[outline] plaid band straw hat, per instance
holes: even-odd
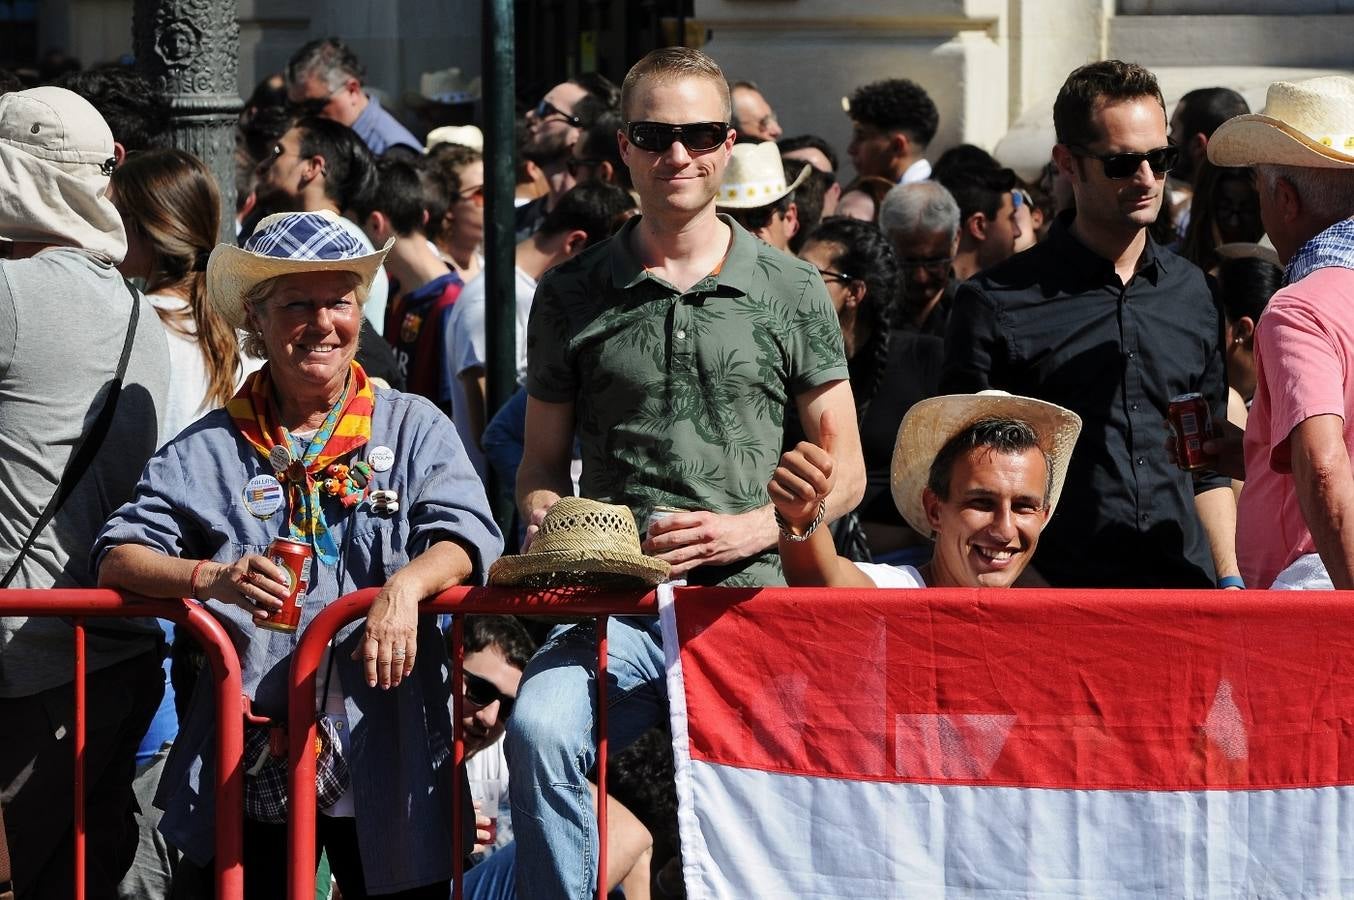
[[[526,553],[501,557],[489,568],[488,583],[496,586],[563,587],[575,585],[619,587],[657,584],[668,579],[671,569],[667,562],[643,555],[637,528],[631,511],[625,506],[604,504],[587,498],[564,497],[548,511]]]
[[[1207,147],[1209,161],[1220,166],[1249,166],[1264,164],[1317,168],[1354,168],[1354,78],[1346,76],[1323,76],[1295,82],[1275,82],[1268,88],[1266,104],[1262,113],[1237,116],[1223,123],[1209,140]]]
[[[997,390],[988,390],[973,394],[944,395],[921,401],[910,408],[900,425],[891,466],[891,489],[896,506],[907,521],[917,532],[929,538],[933,533],[922,500],[933,461],[945,444],[969,426],[986,419],[1010,419],[1026,423],[1035,431],[1040,448],[1051,463],[1052,482],[1049,488],[1049,519],[1056,507],[1065,480],[1072,451],[1081,428],[1081,419],[1077,414],[1058,405]]]
[[[245,297],[253,287],[271,278],[290,274],[331,271],[351,272],[360,279],[355,291],[359,302],[365,301],[377,272],[394,241],[393,237],[381,250],[371,252],[332,212],[274,213],[262,219],[242,248],[220,243],[211,254],[206,272],[208,295],[215,307],[233,327],[242,328],[246,321]]]

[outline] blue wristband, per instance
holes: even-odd
[[[1218,579],[1217,584],[1219,589],[1236,588],[1245,589],[1244,581],[1238,576],[1224,576]]]

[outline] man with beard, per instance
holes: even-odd
[[[1226,417],[1226,385],[1220,319],[1201,270],[1157,244],[1148,233],[1163,203],[1165,177],[1178,153],[1168,142],[1164,103],[1154,75],[1139,65],[1110,60],[1084,65],[1069,76],[1055,101],[1055,163],[1074,188],[1075,208],[1058,217],[1047,240],[960,285],[948,326],[941,391],[952,394],[999,387],[1069,407],[1086,422],[1068,473],[1064,510],[1043,536],[1034,566],[1055,587],[1187,588],[1231,586],[1238,573],[1234,547],[1236,508],[1228,479],[1208,471],[1195,477],[1175,467],[1162,446],[1162,426],[1171,397],[1200,392],[1218,420]]]
[[[558,84],[546,93],[536,107],[526,113],[527,141],[522,150],[522,155],[542,169],[550,188],[544,196],[517,208],[515,223],[516,238],[519,243],[535,232],[560,199],[576,182],[568,164],[574,144],[596,116],[604,112],[616,112],[619,100],[619,88],[599,73],[588,73]]]

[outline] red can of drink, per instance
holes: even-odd
[[[1183,470],[1192,471],[1206,468],[1214,463],[1214,457],[1203,450],[1202,443],[1213,438],[1212,421],[1208,406],[1202,394],[1194,392],[1172,398],[1168,407],[1168,419],[1176,440],[1177,463]]]
[[[274,613],[266,620],[259,623],[259,627],[286,633],[295,632],[299,624],[302,606],[309,581],[313,550],[308,544],[282,538],[273,539],[268,549],[268,559],[286,572],[288,592],[281,609]]]

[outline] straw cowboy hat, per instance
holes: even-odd
[[[931,537],[932,531],[922,500],[934,459],[947,442],[969,426],[986,419],[1011,419],[1027,423],[1036,434],[1040,448],[1051,463],[1052,483],[1049,488],[1049,518],[1056,508],[1067,472],[1070,457],[1081,428],[1081,418],[1071,411],[1051,403],[995,390],[988,390],[973,394],[944,395],[924,400],[912,406],[901,422],[891,466],[891,490],[897,508],[912,527],[923,536]]]
[[[0,95],[0,239],[75,247],[103,257],[116,265],[126,254],[126,236],[121,217],[106,193],[114,163],[114,140],[106,121],[88,101],[67,89],[47,86]]]
[[[359,302],[365,302],[375,276],[394,240],[390,239],[381,250],[371,252],[330,211],[273,214],[261,220],[243,248],[221,243],[211,252],[206,273],[208,295],[215,307],[234,328],[243,328],[246,322],[245,297],[253,287],[271,278],[298,273],[336,271],[351,272],[360,279],[355,291]]]
[[[806,163],[794,181],[787,185],[779,149],[774,142],[735,144],[718,193],[717,207],[733,209],[749,209],[770,205],[790,193],[807,177],[810,168]]]
[[[627,581],[652,586],[668,579],[671,569],[667,562],[643,555],[635,522],[629,508],[577,497],[564,497],[549,509],[525,554],[504,556],[491,565],[488,577],[489,585],[508,586],[523,585],[541,588],[601,584],[617,586]]]
[[[1354,79],[1346,76],[1323,76],[1296,82],[1274,82],[1268,89],[1266,104],[1262,113],[1237,116],[1223,123],[1208,141],[1207,150],[1209,161],[1220,166],[1247,166],[1267,164],[1315,168],[1354,168]]]

